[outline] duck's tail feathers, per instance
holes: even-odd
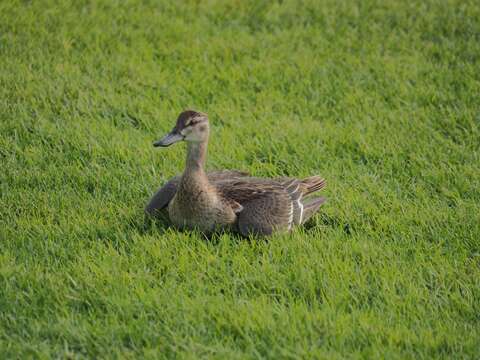
[[[312,198],[304,201],[303,204],[303,214],[301,222],[303,224],[309,220],[319,209],[322,204],[326,201],[326,197],[320,197],[316,198]]]
[[[305,187],[304,194],[302,195],[306,196],[322,189],[326,186],[326,180],[320,176],[312,176],[306,178],[302,180],[302,183]]]

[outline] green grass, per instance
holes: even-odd
[[[2,358],[140,358],[378,358],[480,358],[480,2],[472,0],[388,1],[181,1],[6,1],[0,1],[0,350]],[[213,132],[209,149],[209,168],[238,168],[259,176],[322,174],[328,180],[324,210],[305,228],[269,239],[243,239],[226,233],[207,240],[197,233],[178,233],[162,223],[147,223],[142,208],[155,189],[183,169],[185,150],[183,144],[166,150],[155,150],[150,143],[171,128],[179,111],[191,107],[209,113]]]

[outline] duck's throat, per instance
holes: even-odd
[[[206,159],[207,147],[207,142],[190,142],[188,144],[187,151],[186,172],[196,172],[198,171],[203,172],[204,167]]]
[[[188,143],[186,167],[181,179],[180,187],[177,192],[178,201],[182,202],[185,207],[195,207],[195,203],[207,196],[208,190],[210,188],[207,176],[204,170],[204,166],[206,158],[206,153],[207,143]]]

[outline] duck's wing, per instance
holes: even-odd
[[[268,235],[275,231],[289,230],[293,222],[293,207],[292,198],[285,186],[273,179],[247,178],[231,180],[216,183],[217,189],[226,201],[234,204],[238,204],[238,230],[245,236],[252,234]]]
[[[314,214],[325,200],[324,198],[303,199],[305,195],[309,195],[323,188],[325,184],[324,179],[318,176],[314,176],[303,179],[288,178],[270,179],[246,177],[238,179],[220,181],[216,183],[217,189],[226,201],[232,203],[234,211],[238,213],[238,229],[244,236],[252,233],[268,235],[275,231],[290,230],[292,226],[302,224]]]
[[[145,208],[145,212],[147,215],[154,216],[156,212],[161,210],[167,207],[168,203],[172,200],[177,190],[181,177],[179,174],[171,179],[154,194]]]
[[[241,234],[247,236],[250,234],[269,235],[276,231],[285,231],[290,230],[292,222],[292,206],[287,196],[281,192],[270,193],[249,201],[242,205],[242,210],[238,214],[238,229]]]

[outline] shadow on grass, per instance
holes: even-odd
[[[166,232],[172,225],[169,220],[166,211],[157,212],[155,216],[145,214],[144,215],[131,220],[136,224],[134,226],[138,232],[142,235],[151,234],[154,232],[162,234]]]
[[[168,217],[168,213],[165,211],[160,211],[155,214],[155,216],[146,215],[145,213],[143,217],[132,216],[131,219],[129,228],[137,231],[140,235],[157,234],[164,234],[170,229],[187,234],[195,235],[215,245],[219,243],[223,235],[227,234],[234,242],[246,241],[248,238],[231,230],[223,230],[210,233],[206,233],[196,230],[184,230],[176,228],[170,221]]]
[[[228,235],[229,239],[233,244],[261,242],[268,243],[270,240],[269,236],[255,235],[244,236],[232,229],[216,231],[212,233],[206,233],[196,230],[182,230],[175,227],[170,221],[166,211],[157,212],[154,217],[145,214],[142,216],[132,215],[127,222],[127,230],[134,231],[140,235],[163,235],[171,229],[200,238],[213,245],[218,245],[221,241],[223,236]],[[352,229],[350,224],[343,221],[337,217],[323,213],[311,219],[302,226],[306,234],[312,234],[319,230],[319,226],[324,226],[334,228],[342,228],[343,232],[348,235],[352,235]]]
[[[303,225],[306,233],[312,233],[316,230],[318,230],[318,226],[321,225],[328,227],[335,228],[342,228],[343,232],[347,235],[352,235],[353,229],[350,223],[342,221],[341,219],[335,216],[331,216],[325,213],[321,213],[320,215],[312,218]]]

